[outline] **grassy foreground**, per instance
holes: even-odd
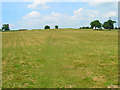
[[[2,74],[2,82],[3,88],[93,88],[106,87],[111,84],[113,85],[117,85],[118,83],[118,32],[116,31],[105,31],[83,30],[69,30],[65,29],[67,30],[47,30],[41,31],[43,30],[27,31],[2,32],[2,66],[3,71]]]

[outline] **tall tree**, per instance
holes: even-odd
[[[58,29],[58,25],[57,26],[56,24],[55,29]]]
[[[4,31],[11,30],[9,28],[9,24],[3,24],[2,28],[2,32],[4,29]]]
[[[93,28],[95,27],[96,30],[97,26],[99,28],[101,28],[102,24],[98,21],[100,20],[94,20],[96,21],[92,21],[90,24],[92,29]]]
[[[116,21],[112,21],[110,18],[108,21],[104,22],[102,26],[103,26],[103,28],[111,30],[112,29],[114,29],[114,23],[116,23]]]

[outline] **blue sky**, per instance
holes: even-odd
[[[50,25],[53,29],[55,25],[57,25],[61,28],[78,28],[81,26],[89,26],[89,23],[94,20],[98,19],[99,20],[103,23],[104,21],[108,20],[109,16],[112,19],[117,21],[117,14],[118,10],[117,3],[115,2],[42,2],[35,1],[31,2],[3,2],[2,5],[2,24],[5,23],[9,23],[11,29],[19,29],[23,28],[30,29],[40,29],[44,28],[45,25]],[[115,25],[117,26],[117,22]]]

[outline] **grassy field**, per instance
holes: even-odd
[[[64,29],[66,30],[47,30],[41,31],[43,30],[25,31],[24,31],[2,32],[2,70],[3,68],[2,75],[2,82],[3,88],[94,88],[107,87],[111,84],[113,85],[117,85],[118,83],[118,32],[114,30],[112,31],[106,31],[84,30],[80,30],[68,29],[70,30]]]

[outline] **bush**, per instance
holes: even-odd
[[[115,29],[118,29],[116,26]]]
[[[58,25],[57,26],[56,24],[55,29],[58,29]]]
[[[85,29],[84,25],[82,28],[83,29]]]
[[[50,29],[50,26],[47,25],[43,28],[46,29]]]

